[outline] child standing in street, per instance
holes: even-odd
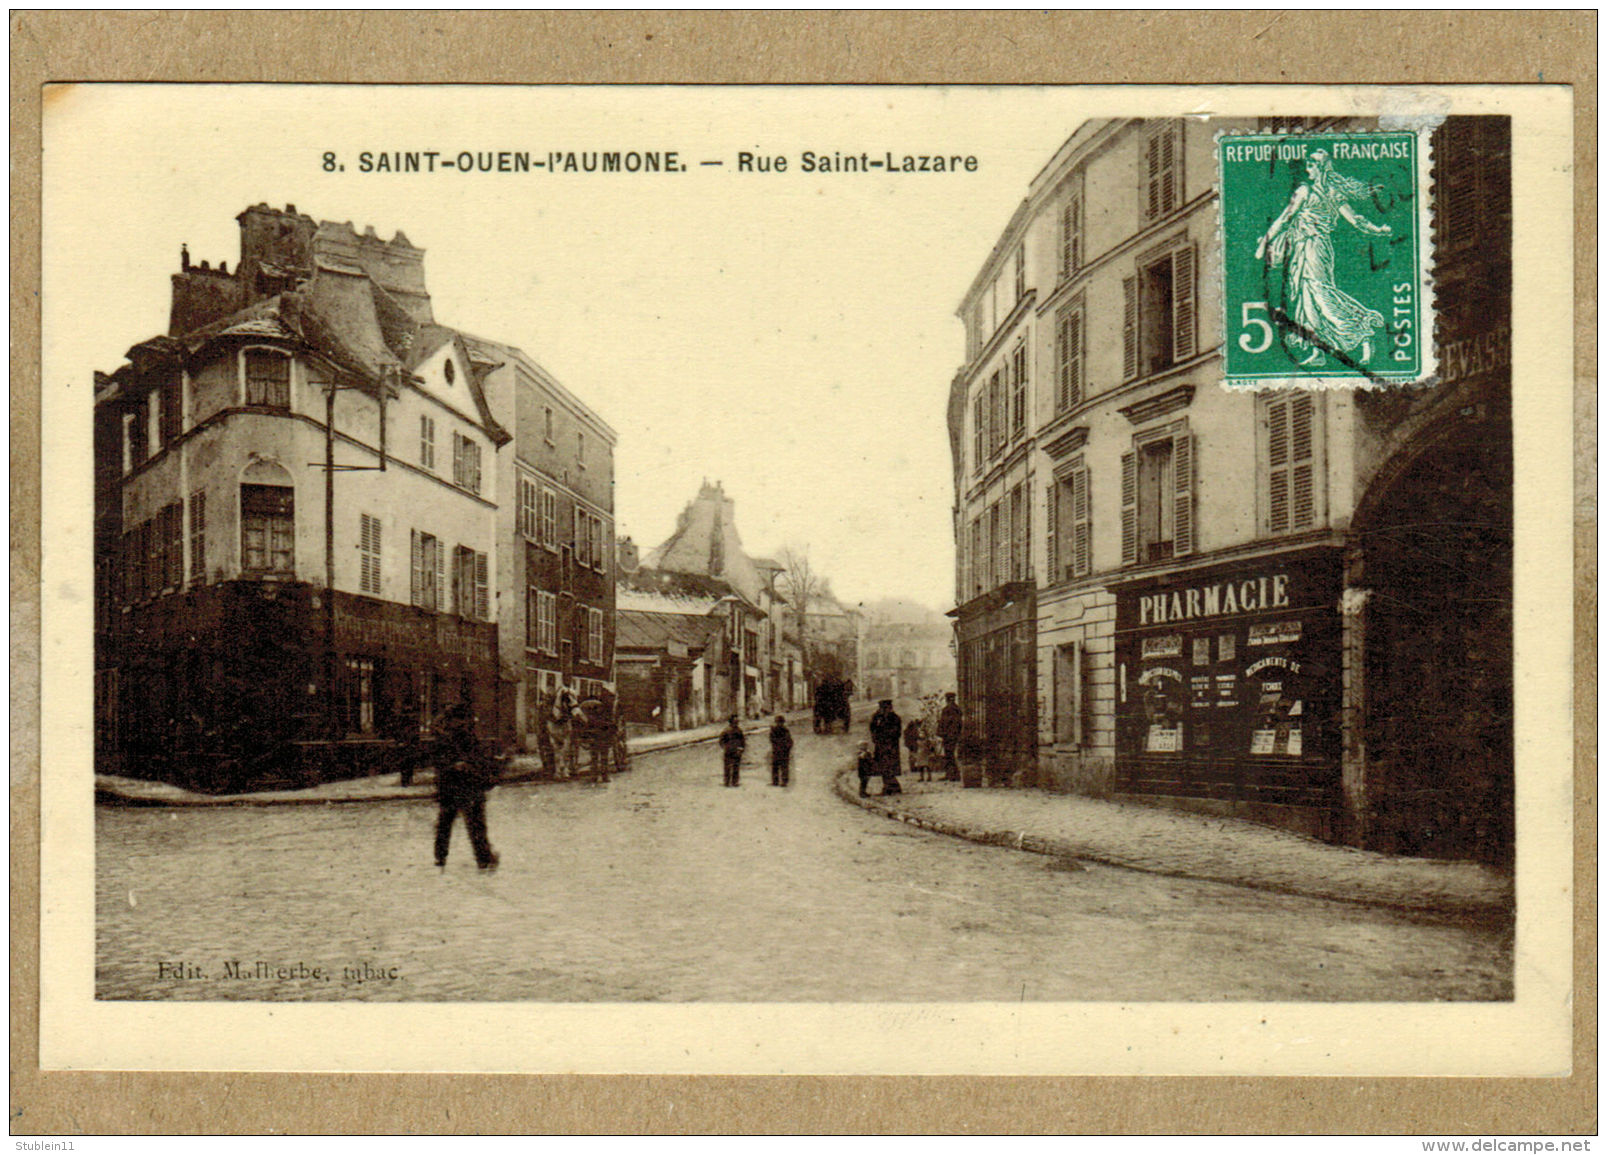
[[[930,771],[926,753],[926,743],[924,738],[922,722],[919,718],[912,718],[906,726],[903,737],[905,745],[909,752],[910,771],[917,776],[917,780],[923,782],[930,781]]]
[[[859,797],[868,797],[868,783],[871,777],[876,776],[877,772],[876,761],[870,742],[862,741],[859,746],[857,765],[857,770],[859,781]]]

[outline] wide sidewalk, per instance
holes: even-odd
[[[434,795],[434,774],[430,769],[420,769],[409,786],[401,786],[395,773],[326,783],[308,788],[221,795],[204,794],[166,783],[102,774],[95,775],[96,800],[114,805],[161,806],[322,805],[428,798]],[[653,733],[630,738],[626,743],[632,756],[644,755],[655,751],[714,741],[726,724],[716,723],[694,729]],[[521,753],[510,758],[499,781],[506,784],[544,779],[539,756]],[[771,715],[742,724],[751,746],[757,736],[761,742],[773,719]],[[788,713],[788,721],[795,734],[812,723],[811,711]],[[586,759],[582,754],[580,779],[590,777],[585,771]]]
[[[1512,875],[1481,864],[1394,856],[1330,844],[1247,821],[1030,789],[963,788],[959,782],[917,782],[908,773],[901,778],[902,795],[858,797],[858,778],[847,770],[834,782],[838,793],[848,801],[907,824],[984,843],[1050,855],[1067,865],[1073,860],[1092,861],[1150,872],[1214,881],[1284,893],[1486,921],[1504,922],[1512,917],[1514,895]]]

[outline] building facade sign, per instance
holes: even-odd
[[[488,623],[467,622],[450,615],[419,612],[408,607],[376,606],[362,613],[338,594],[335,609],[336,644],[343,650],[379,648],[410,655],[441,656],[491,663],[494,659],[494,628]]]
[[[1329,549],[1153,579],[1117,589],[1117,788],[1119,792],[1325,808],[1339,804],[1340,618],[1337,610],[1341,577],[1340,551]]]

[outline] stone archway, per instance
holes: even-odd
[[[1365,746],[1365,840],[1370,847],[1396,853],[1509,863],[1513,847],[1512,471],[1510,431],[1489,425],[1464,424],[1434,437],[1416,453],[1403,453],[1362,502],[1354,528],[1366,592],[1362,729]]]

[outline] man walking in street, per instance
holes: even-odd
[[[793,740],[783,716],[778,714],[769,732],[771,750],[772,786],[788,787],[790,781],[790,762]]]
[[[500,860],[489,843],[485,813],[486,794],[498,777],[497,760],[486,752],[475,731],[475,718],[468,704],[458,704],[450,709],[444,718],[441,736],[425,756],[434,763],[439,811],[435,832],[434,855],[437,867],[444,867],[448,854],[452,828],[459,813],[463,814],[465,825],[479,868],[483,870],[494,869]]]
[[[740,765],[746,742],[745,736],[740,728],[738,715],[734,713],[730,715],[727,728],[719,734],[719,742],[723,753],[724,787],[740,787]]]
[[[874,746],[877,772],[882,778],[884,795],[901,793],[898,778],[901,768],[899,746],[903,730],[901,717],[893,710],[892,699],[883,699],[869,721],[869,730]]]
[[[946,703],[939,715],[937,726],[937,736],[942,745],[942,755],[945,781],[953,781],[959,778],[957,754],[963,729],[963,712],[957,704],[955,692],[947,692]]]

